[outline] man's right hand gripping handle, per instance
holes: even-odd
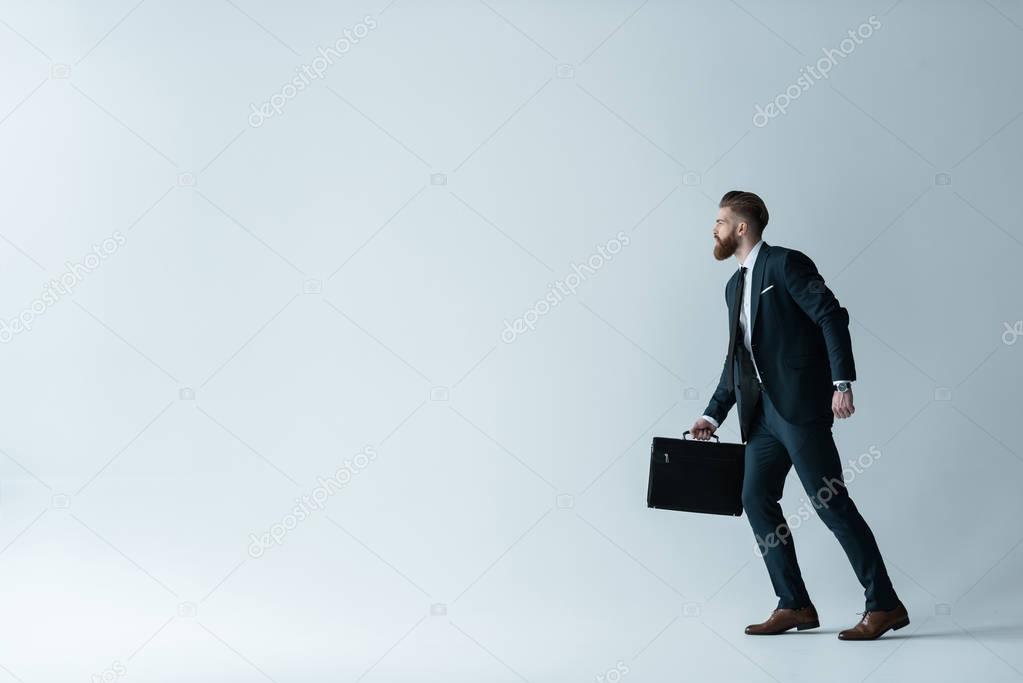
[[[716,431],[717,427],[707,416],[702,416],[695,421],[689,431],[694,438],[700,440],[707,440],[711,438],[712,434]]]

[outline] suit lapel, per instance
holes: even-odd
[[[770,247],[765,241],[760,248],[753,270],[751,281],[751,308],[750,315],[751,319],[750,323],[751,339],[755,330],[760,294],[763,287],[764,275],[766,266],[766,262],[770,249]]]
[[[735,295],[739,280],[738,275],[738,271],[737,269],[729,281],[727,291],[728,291],[727,306],[729,314],[729,321],[731,321],[733,313]]]

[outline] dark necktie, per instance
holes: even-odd
[[[743,302],[743,295],[746,267],[740,267],[738,281],[735,290],[730,327],[730,331],[729,348],[726,361],[727,365],[727,386],[729,390],[733,389],[733,368],[737,343],[739,335],[739,315]]]

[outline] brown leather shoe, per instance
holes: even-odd
[[[798,630],[805,630],[819,627],[819,621],[817,613],[813,605],[798,609],[776,608],[764,623],[748,625],[745,630],[746,635],[774,635],[783,633],[794,628]]]
[[[911,623],[905,606],[900,602],[895,609],[887,611],[870,611],[864,612],[861,621],[853,627],[839,632],[838,636],[839,640],[872,640],[878,638],[889,630],[897,630]]]

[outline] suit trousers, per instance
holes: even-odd
[[[798,566],[793,539],[779,503],[787,474],[793,466],[809,499],[808,503],[837,538],[865,592],[866,611],[894,609],[899,603],[874,536],[847,492],[840,459],[833,437],[830,423],[796,425],[787,421],[777,412],[768,395],[754,378],[751,383],[758,385],[746,405],[750,430],[745,449],[745,463],[742,501],[781,608],[798,608],[812,604]]]

